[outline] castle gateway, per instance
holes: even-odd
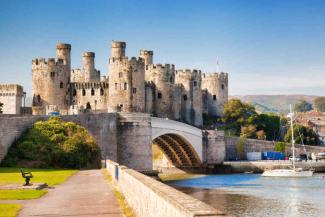
[[[133,112],[148,113],[156,117],[172,119],[190,124],[199,127],[203,125],[203,114],[214,116],[220,116],[224,105],[228,99],[228,74],[222,72],[205,74],[198,70],[176,70],[174,64],[153,64],[153,51],[141,50],[139,57],[128,58],[125,54],[126,43],[113,41],[111,45],[111,56],[108,62],[109,76],[101,76],[101,72],[95,68],[95,53],[85,51],[82,55],[83,69],[71,69],[71,44],[57,44],[56,49],[57,58],[39,58],[32,61],[33,115],[45,115],[54,112],[58,112],[62,115],[80,114],[86,112],[98,113],[117,112]]]

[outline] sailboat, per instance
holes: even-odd
[[[291,130],[292,150],[292,154],[293,158],[292,163],[292,168],[290,169],[280,169],[268,170],[264,172],[263,172],[262,176],[265,177],[310,177],[313,175],[313,171],[311,170],[304,170],[301,168],[297,168],[295,164],[296,163],[295,160],[296,159],[295,154],[295,148],[294,150],[295,143],[294,138],[293,123],[293,119],[294,113],[292,112],[292,108],[290,104],[290,120]]]

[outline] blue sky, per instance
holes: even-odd
[[[325,1],[307,0],[198,0],[163,0],[159,1],[131,0],[127,1],[71,0],[25,0],[0,0],[0,83],[18,83],[23,85],[29,94],[31,91],[31,59],[38,57],[55,57],[55,43],[61,42],[72,43],[72,68],[81,68],[81,52],[93,50],[96,54],[96,67],[104,74],[108,73],[108,60],[110,53],[109,43],[113,40],[122,40],[127,42],[127,53],[129,57],[138,55],[141,48],[154,50],[154,62],[159,63],[174,63],[178,69],[185,68],[195,68],[207,72],[217,71],[216,59],[219,59],[220,69],[229,73],[230,94],[307,94],[324,95],[325,89]]]

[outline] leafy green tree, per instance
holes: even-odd
[[[306,100],[300,100],[299,102],[295,104],[294,109],[294,111],[299,112],[306,112],[312,110],[312,104],[307,102]]]
[[[93,137],[90,136],[86,129],[72,122],[63,122],[57,117],[53,117],[46,121],[39,121],[34,124],[32,128],[28,129],[16,143],[9,149],[8,153],[3,162],[2,165],[7,166],[16,166],[24,163],[25,162],[32,163],[28,166],[41,167],[50,167],[73,168],[95,167],[99,167],[100,163],[100,150]]]
[[[255,125],[256,129],[256,131],[263,131],[265,135],[264,134],[264,138],[261,138],[262,134],[260,134],[260,138],[263,139],[271,140],[275,140],[279,138],[280,117],[280,116],[275,115],[271,114],[255,114],[248,118],[247,123],[249,125]]]
[[[239,99],[231,99],[226,104],[224,108],[222,120],[226,125],[226,128],[234,130],[238,136],[240,134],[241,126],[245,126],[248,119],[248,118],[255,114],[257,114],[254,107],[250,104],[241,102]]]
[[[318,145],[319,144],[319,140],[317,134],[309,127],[304,126],[299,124],[294,124],[293,130],[294,132],[294,139],[296,144],[314,145]],[[286,134],[284,138],[284,141],[290,143],[291,143],[291,129],[289,129]]]
[[[317,110],[321,112],[325,112],[325,97],[318,97],[314,100],[314,104]]]
[[[3,113],[2,109],[3,105],[4,104],[0,102],[0,114]]]
[[[285,153],[285,151],[286,147],[284,142],[276,142],[274,147],[274,151],[276,151],[280,152]]]

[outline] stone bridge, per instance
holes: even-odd
[[[101,149],[103,159],[109,159],[118,163],[137,170],[152,170],[152,144],[157,144],[166,155],[171,162],[177,167],[186,168],[200,167],[203,165],[220,163],[224,160],[225,154],[225,145],[223,133],[219,131],[205,131],[183,123],[166,119],[152,117],[148,114],[138,113],[104,113],[100,114],[89,114],[61,116],[62,120],[74,122],[85,127],[96,140]],[[33,125],[33,123],[39,120],[45,120],[49,118],[48,116],[22,116],[0,115],[0,161],[4,158],[10,145],[15,142],[24,131]]]

